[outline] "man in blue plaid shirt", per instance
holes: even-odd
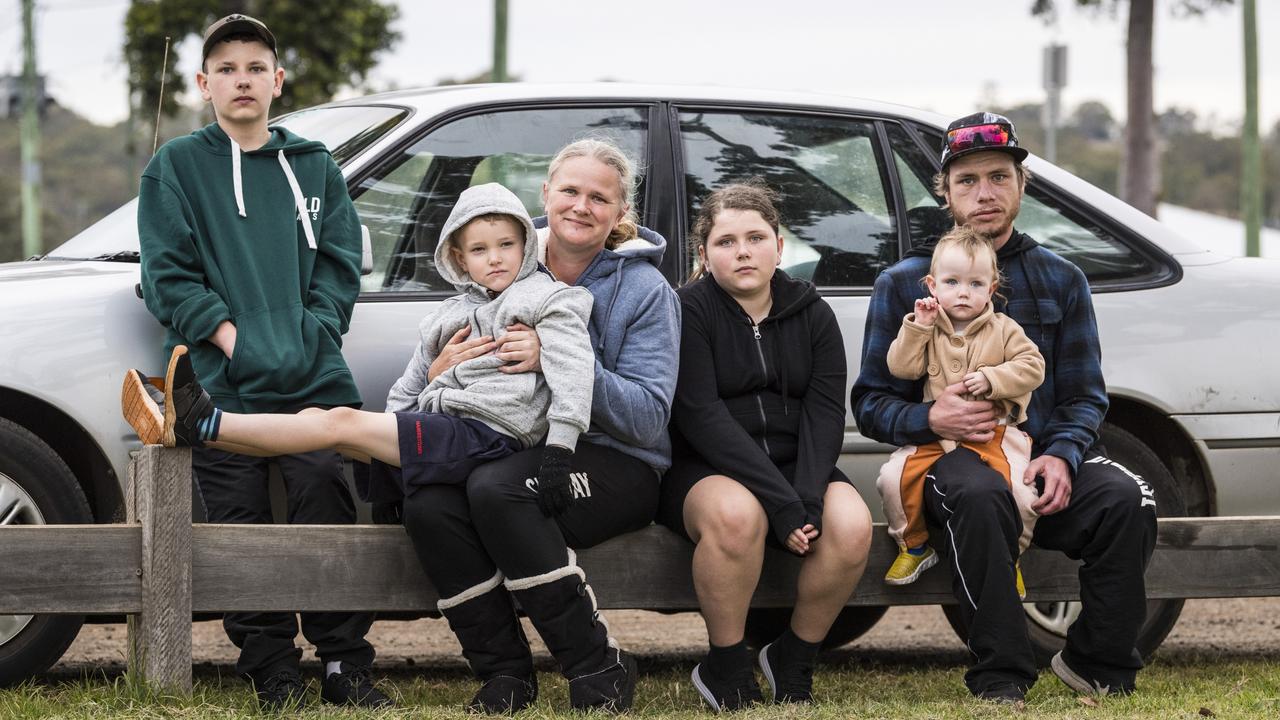
[[[1035,484],[1040,494],[1033,543],[1084,561],[1079,574],[1083,610],[1068,631],[1065,649],[1050,664],[1056,675],[1077,692],[1094,695],[1132,692],[1142,660],[1134,645],[1147,611],[1143,575],[1157,536],[1154,491],[1145,481],[1106,457],[1097,433],[1108,408],[1097,329],[1087,279],[1078,268],[1013,228],[1028,177],[1022,163],[1028,152],[1019,146],[1012,123],[1005,117],[984,111],[952,122],[945,137],[935,190],[945,201],[957,224],[968,225],[993,241],[1002,275],[996,308],[1018,322],[1046,359],[1046,380],[1033,394],[1024,429],[1034,440],[1032,460],[1022,481]],[[1035,660],[1014,578],[1021,521],[1012,495],[999,472],[983,464],[976,453],[961,447],[936,462],[926,477],[925,512],[953,567],[953,588],[976,660],[964,677],[969,690],[980,698],[1017,704],[1036,680]],[[931,403],[921,403],[923,382],[898,380],[889,373],[885,356],[905,316],[927,292],[921,280],[928,272],[932,243],[914,249],[876,279],[866,323],[860,374],[851,393],[851,407],[862,435],[901,447],[944,439],[981,442],[990,439],[998,422],[993,404],[966,397],[964,384],[953,385]]]

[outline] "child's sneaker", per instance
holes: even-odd
[[[1015,561],[1016,585],[1016,589],[1021,600],[1025,600],[1027,594],[1023,576],[1020,567],[1020,561]]]
[[[204,443],[201,437],[202,423],[214,415],[216,410],[210,397],[200,384],[197,378],[185,345],[179,345],[174,348],[166,373],[164,392],[165,396],[163,434],[163,445],[170,447],[203,447]],[[216,437],[215,429],[208,437]]]
[[[937,554],[931,547],[925,546],[923,552],[919,554],[914,554],[906,549],[902,549],[886,574],[884,580],[887,585],[905,585],[915,582],[922,573],[935,565],[938,560]]]
[[[121,392],[121,406],[123,416],[137,434],[143,445],[162,444],[164,432],[163,392],[155,387],[154,381],[135,368],[126,373]]]

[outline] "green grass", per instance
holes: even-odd
[[[763,718],[1043,718],[1197,720],[1204,717],[1233,718],[1280,718],[1280,658],[1217,659],[1187,653],[1156,661],[1139,676],[1140,692],[1132,697],[1103,699],[1091,706],[1070,692],[1046,670],[1022,709],[999,707],[971,699],[961,685],[962,666],[929,666],[869,661],[851,652],[822,667],[815,682],[819,703],[815,708],[764,706],[736,715],[744,720]],[[236,678],[200,671],[191,699],[155,694],[132,684],[125,675],[49,680],[0,691],[0,718],[6,720],[28,718],[103,718],[133,720],[172,718],[203,720],[259,717],[247,686]],[[474,690],[473,682],[458,670],[403,669],[385,678],[381,686],[399,702],[399,709],[378,713],[314,706],[296,716],[304,718],[468,718],[460,708]],[[688,680],[690,660],[648,662],[644,664],[632,717],[707,719]],[[583,717],[566,712],[567,692],[563,679],[543,671],[541,696],[535,708],[519,716],[529,719]]]

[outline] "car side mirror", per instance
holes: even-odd
[[[361,237],[362,241],[361,262],[361,268],[360,272],[361,276],[371,275],[373,271],[373,261],[370,234],[369,228],[365,225],[361,224]]]

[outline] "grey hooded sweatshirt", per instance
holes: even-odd
[[[415,411],[439,412],[478,420],[530,448],[546,438],[547,444],[575,449],[578,436],[587,430],[591,416],[595,357],[586,327],[593,303],[590,292],[556,281],[537,265],[538,241],[530,218],[519,198],[504,187],[494,182],[465,190],[444,225],[434,259],[440,275],[462,293],[445,301],[419,324],[420,341],[401,378],[390,388],[385,409],[392,412]],[[451,252],[453,234],[473,218],[495,212],[515,218],[525,230],[523,261],[515,282],[496,295],[470,278]],[[502,335],[506,326],[519,322],[536,329],[541,343],[541,372],[501,373],[502,360],[491,354],[467,360],[427,381],[429,367],[455,332],[469,325],[471,338]]]

